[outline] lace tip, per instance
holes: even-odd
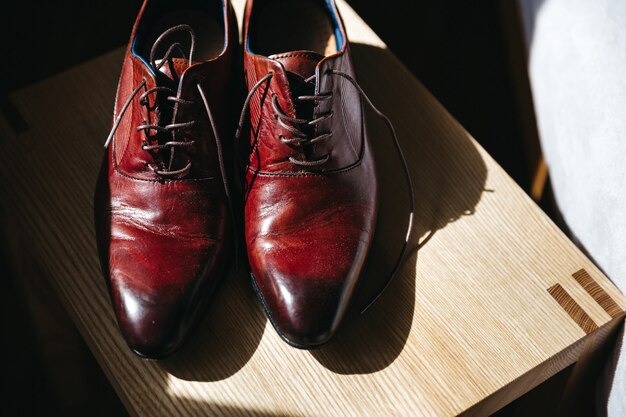
[[[409,222],[405,239],[405,243],[406,241],[408,243],[411,233],[413,229],[413,222],[414,214],[412,211],[409,215]]]
[[[104,144],[104,145],[105,150],[108,146],[112,138],[112,134],[109,134],[109,135],[106,140]]]
[[[361,310],[360,315],[364,315],[377,300],[378,300],[379,296],[378,296],[373,300],[366,306]]]

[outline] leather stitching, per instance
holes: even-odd
[[[355,147],[356,143],[352,129],[349,129],[347,125],[347,120],[349,116],[346,113],[346,98],[343,92],[346,90],[345,85],[341,79],[341,86],[342,92],[340,100],[340,106],[342,114],[342,124],[354,157],[357,158],[359,153]],[[360,109],[360,114],[362,120],[363,117],[363,112],[362,105],[360,97],[358,97],[358,101]],[[363,139],[363,132],[361,132],[361,142]]]
[[[351,170],[360,166],[362,162],[362,158],[359,158],[357,162],[350,166],[338,169],[321,172],[305,172],[283,173],[271,172],[254,170],[252,167],[248,167],[247,170],[255,175],[262,176],[272,176],[291,177],[314,176],[318,176],[337,175],[345,173]]]
[[[313,54],[305,52],[300,52],[298,53],[293,53],[281,54],[273,55],[274,59],[278,58],[283,59],[281,58],[300,57],[311,57],[314,55]]]

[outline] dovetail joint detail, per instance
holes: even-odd
[[[576,323],[580,326],[583,331],[588,334],[598,329],[597,325],[591,318],[582,308],[560,284],[556,284],[547,290],[551,295],[561,306]]]
[[[572,274],[574,278],[593,299],[613,318],[619,317],[623,315],[624,311],[620,308],[612,297],[588,274],[586,270],[582,269]]]

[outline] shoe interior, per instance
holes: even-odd
[[[338,52],[343,46],[343,39],[337,17],[329,1],[323,0],[256,0],[255,11],[250,20],[248,48],[252,53],[268,56],[285,52],[305,50],[327,56]]]
[[[137,30],[137,34],[133,46],[133,53],[148,63],[152,46],[158,37],[169,28],[182,24],[187,24],[193,29],[196,39],[193,61],[207,61],[220,55],[225,48],[224,2],[220,0],[191,0],[181,1],[153,0],[146,5],[146,10]],[[173,43],[179,42],[186,54],[190,51],[191,42],[189,34],[184,32],[176,32],[168,36],[168,42],[162,42],[156,53],[156,57],[162,57]]]

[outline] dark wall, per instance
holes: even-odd
[[[126,43],[135,18],[141,4],[140,0],[113,0],[109,1],[65,0],[61,2],[47,1],[24,1],[16,0],[3,5],[9,9],[0,13],[0,22],[5,60],[10,58],[12,65],[3,66],[4,79],[8,78],[8,83],[3,83],[1,92],[11,91],[36,81],[108,51]]]
[[[383,2],[367,0],[350,0],[350,4],[379,35],[395,53],[459,121],[516,180],[525,189],[530,183],[523,144],[521,122],[517,112],[506,40],[507,35],[501,15],[502,2],[498,0],[485,0],[478,2],[443,0],[437,1],[417,1]],[[394,7],[381,7],[390,3]]]

